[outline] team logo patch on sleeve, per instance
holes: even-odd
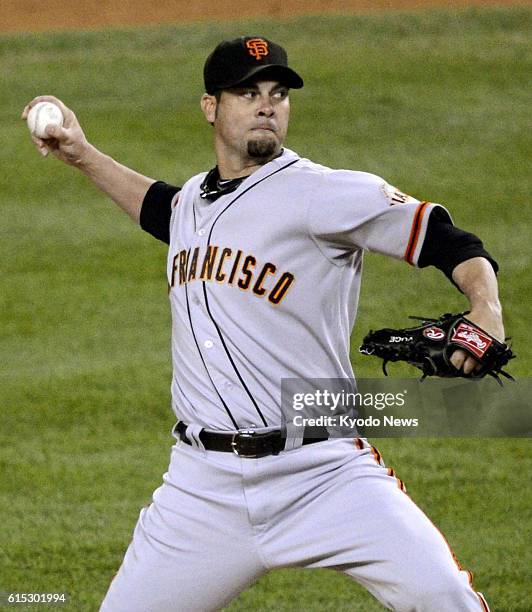
[[[466,348],[478,357],[482,357],[492,343],[492,339],[480,330],[461,322],[454,332],[451,341]]]
[[[436,341],[440,341],[444,339],[445,337],[445,333],[440,328],[436,327],[430,327],[423,330],[423,335],[429,339],[432,340]]]
[[[398,204],[416,203],[420,202],[417,199],[401,191],[397,188],[385,182],[382,187],[383,192],[385,196],[389,202],[390,206]]]

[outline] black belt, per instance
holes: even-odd
[[[202,429],[199,434],[199,438],[206,449],[222,452],[232,452],[241,457],[250,458],[258,458],[270,455],[278,455],[285,447],[286,439],[281,430],[277,430],[261,433],[251,429],[243,429],[230,433],[218,433]],[[316,427],[305,427],[302,443],[304,445],[327,440],[329,436],[326,428]],[[179,420],[174,429],[179,435],[180,439],[188,445],[192,445],[186,435],[187,425]]]

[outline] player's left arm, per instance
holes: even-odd
[[[456,266],[452,273],[452,279],[469,300],[470,306],[470,311],[467,318],[500,341],[504,343],[505,335],[502,317],[502,310],[498,294],[498,284],[493,265],[484,257],[475,257],[464,261]],[[462,369],[467,374],[473,371],[478,364],[474,359],[461,350],[456,350],[451,357],[451,362],[458,370]]]
[[[377,176],[366,173],[338,170],[324,175],[327,192],[333,196],[330,200],[310,199],[307,219],[309,233],[325,255],[336,265],[342,265],[346,260],[343,255],[358,248],[405,260],[410,264],[422,268],[432,265],[442,271],[468,298],[470,305],[469,319],[498,340],[505,341],[496,275],[499,265],[485,248],[480,238],[454,225],[449,213],[439,204],[422,202],[394,188]],[[479,364],[464,352],[457,349],[450,359],[455,367],[469,373]]]
[[[504,330],[501,305],[499,300],[497,278],[498,264],[486,249],[478,236],[454,226],[444,208],[437,207],[432,210],[428,221],[426,233],[417,264],[419,267],[434,266],[440,270],[464,293],[470,304],[468,318],[497,339],[504,343]],[[464,351],[456,350],[451,357],[451,363],[458,369],[468,374],[480,365]]]

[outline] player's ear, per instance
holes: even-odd
[[[201,99],[200,105],[203,113],[207,121],[213,126],[216,116],[217,100],[214,95],[204,94]]]

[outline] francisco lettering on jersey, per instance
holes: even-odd
[[[415,198],[384,182],[382,186],[382,190],[390,205],[391,206],[398,204],[413,203],[417,203],[420,201]]]
[[[173,257],[170,288],[198,280],[203,281],[213,281],[234,286],[244,291],[251,291],[255,296],[262,297],[267,296],[268,301],[277,307],[285,297],[296,279],[293,274],[286,271],[281,273],[275,264],[267,262],[261,268],[257,268],[257,258],[240,250],[211,245],[204,249],[197,247],[193,250],[181,250]]]

